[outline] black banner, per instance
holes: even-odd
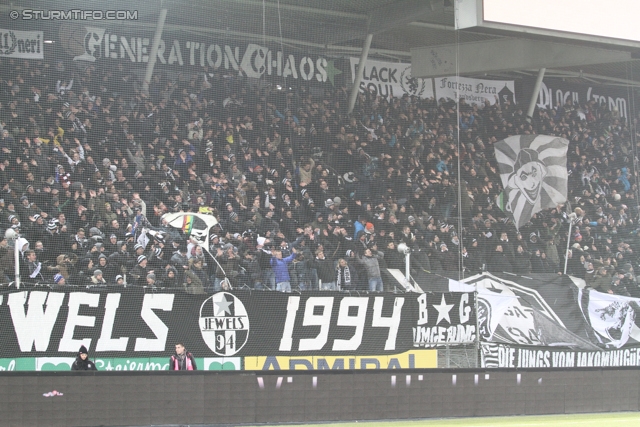
[[[572,101],[575,106],[584,104],[590,101],[594,101],[612,110],[617,109],[622,117],[629,118],[631,104],[629,92],[626,88],[617,88],[609,86],[573,84],[564,81],[560,79],[547,79],[545,78],[539,91],[536,95],[538,108],[547,109],[556,109],[565,105],[566,101]],[[531,93],[533,87],[524,89],[527,93]]]
[[[536,274],[535,278],[506,274],[485,273],[468,278],[463,282],[449,281],[449,291],[477,292],[477,306],[478,328],[481,341],[538,347],[564,347],[589,351],[597,351],[602,348],[636,347],[640,344],[640,299],[600,292],[582,287],[570,277],[553,274]]]
[[[84,344],[92,355],[103,357],[167,356],[177,342],[184,342],[189,350],[200,357],[301,355],[394,354],[418,347],[431,347],[443,343],[473,342],[476,338],[475,301],[473,293],[379,294],[352,295],[338,292],[315,292],[300,294],[243,291],[221,292],[211,295],[191,295],[183,293],[154,292],[141,288],[112,288],[101,290],[64,291],[40,288],[0,294],[0,319],[2,323],[0,357],[57,356],[73,354]]]
[[[577,368],[594,367],[598,368],[613,367],[635,367],[640,366],[640,347],[635,347],[620,349],[608,350],[583,351],[572,349],[565,349],[549,347],[529,347],[490,343],[481,343],[482,353],[482,367],[487,368]]]

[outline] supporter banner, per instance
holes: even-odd
[[[487,102],[492,105],[498,102],[502,104],[508,100],[515,104],[515,90],[514,81],[490,80],[484,80],[471,78],[451,76],[449,77],[435,78],[435,94],[437,99],[449,99],[456,100],[460,98],[465,99],[467,104],[482,106]]]
[[[200,40],[190,40],[165,38],[160,41],[157,64],[164,64],[176,66],[208,66],[241,73],[251,78],[259,78],[264,75],[277,76],[302,80],[334,83],[334,76],[343,72],[334,66],[336,61],[320,56],[310,56],[299,53],[285,54],[281,51],[272,50],[267,47],[252,43],[240,46],[204,42]],[[86,61],[93,62],[100,59],[128,61],[132,63],[148,63],[152,43],[153,34],[149,33],[147,37],[125,35],[102,28],[90,26],[79,27],[64,25],[60,29],[59,37],[62,48],[77,61]]]
[[[610,348],[637,345],[640,341],[640,329],[637,324],[636,312],[640,311],[640,299],[605,294],[592,290],[581,290],[568,276],[548,275],[536,275],[535,279],[515,275],[503,276],[485,273],[466,279],[463,283],[450,280],[449,291],[470,291],[477,288],[478,312],[478,328],[481,341],[534,346],[568,347],[576,349],[597,351],[603,347]]]
[[[21,31],[0,29],[0,57],[10,58],[33,59],[43,59],[44,51],[43,45],[44,37],[42,31]]]
[[[611,367],[640,366],[640,348],[636,347],[624,349],[610,350],[580,351],[551,348],[520,347],[500,344],[481,343],[481,367],[486,368],[573,368],[596,367]]]
[[[472,343],[476,341],[476,328],[475,320],[474,305],[474,293],[436,294],[425,293],[418,296],[418,319],[417,324],[413,329],[413,347],[432,347],[442,344],[451,344]]]
[[[473,294],[381,294],[357,296],[336,292],[312,292],[303,295],[272,292],[233,291],[206,295],[190,295],[185,293],[151,292],[142,288],[110,288],[104,290],[62,291],[42,289],[8,293],[0,296],[0,317],[3,327],[0,331],[0,358],[36,357],[71,357],[84,345],[89,349],[90,357],[97,359],[131,357],[167,357],[173,353],[175,343],[182,342],[195,357],[289,356],[344,356],[393,355],[410,350],[415,346],[432,346],[440,343],[471,342],[475,339],[475,315]]]
[[[551,79],[545,79],[542,84],[538,94],[537,107],[543,109],[556,109],[565,105],[567,101],[572,101],[574,106],[580,105],[592,100],[612,110],[617,109],[622,117],[629,117],[629,101],[627,89],[618,89],[610,87],[594,86],[571,84],[561,80]],[[579,112],[583,118],[587,117],[581,112]],[[532,87],[529,92],[533,91]]]
[[[362,79],[359,86],[360,93],[363,93],[367,91],[386,98],[401,97],[406,94],[423,98],[434,98],[432,79],[413,78],[411,74],[411,63],[390,62],[367,60],[362,72]],[[350,57],[352,82],[354,82],[360,58]]]
[[[297,357],[283,356],[276,356],[244,357],[244,369],[249,371],[266,370],[368,370],[437,368],[437,350],[412,350],[397,355],[381,356],[301,356]]]
[[[21,357],[19,358],[10,358],[0,359],[0,371],[69,371],[75,359],[74,357]],[[168,370],[169,366],[169,357],[161,358],[157,357],[143,358],[137,358],[99,358],[93,359],[98,370],[103,371],[135,371]],[[236,357],[231,358],[195,358],[198,370],[216,371],[227,370],[242,370],[242,358]]]

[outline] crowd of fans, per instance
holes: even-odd
[[[529,122],[521,106],[508,101],[480,107],[452,100],[420,99],[408,96],[389,99],[360,93],[353,114],[347,115],[348,87],[324,87],[322,96],[313,96],[309,86],[268,85],[207,67],[174,80],[157,70],[146,96],[136,75],[121,63],[87,64],[2,59],[0,63],[0,224],[4,238],[0,244],[0,276],[5,283],[14,279],[12,240],[18,233],[23,281],[81,286],[120,285],[164,286],[201,294],[230,286],[283,290],[300,289],[384,290],[382,274],[385,268],[404,268],[404,256],[396,249],[402,242],[412,249],[412,271],[433,271],[451,277],[471,276],[483,270],[521,274],[564,272],[586,280],[588,285],[606,292],[638,295],[634,270],[637,264],[637,187],[635,131],[620,114],[594,102],[537,111]],[[502,190],[492,144],[512,134],[560,135],[570,141],[568,157],[570,203],[536,215],[518,231],[495,201]],[[160,219],[168,212],[209,212],[219,220],[206,249]],[[570,237],[568,231],[571,211],[577,213]],[[565,261],[567,242],[571,249]]]

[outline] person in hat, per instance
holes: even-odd
[[[76,358],[71,367],[71,371],[97,371],[97,366],[96,368],[95,363],[88,358],[88,350],[83,344],[80,348]]]
[[[150,287],[154,287],[158,286],[157,279],[156,281],[156,276],[153,272],[149,272],[146,276],[146,286]]]
[[[109,239],[105,242],[103,244],[105,250],[103,251],[107,254],[110,255],[118,251],[118,238],[116,234],[110,234]]]
[[[60,285],[62,286],[66,284],[66,281],[63,275],[59,273],[57,273],[56,275],[55,273],[53,280],[56,285]]]
[[[538,234],[535,232],[531,232],[529,235],[529,239],[528,246],[529,250],[531,253],[535,253],[535,250],[542,250],[544,249],[544,245],[540,241]]]
[[[147,282],[146,277],[148,273],[147,264],[148,261],[146,255],[141,255],[137,257],[136,264],[130,271],[129,274],[132,278],[131,283],[140,286],[145,286]]]
[[[170,260],[170,264],[174,266],[180,275],[180,279],[181,281],[183,276],[185,271],[189,269],[189,265],[187,253],[187,247],[186,243],[179,243],[177,250],[173,254]],[[176,243],[174,240],[174,244]]]
[[[372,234],[375,232],[375,228],[373,223],[369,222],[367,222],[364,228],[365,234]]]
[[[53,264],[59,254],[54,248],[63,248],[67,247],[66,243],[67,239],[64,235],[60,234],[59,225],[59,220],[55,219],[49,220],[49,222],[44,233],[42,240],[44,247],[52,250],[45,251],[43,261],[48,261]]]
[[[94,270],[93,274],[90,279],[88,285],[91,286],[105,286],[108,284],[107,283],[103,276],[103,271],[98,268]]]
[[[145,247],[138,243],[137,242],[134,246],[134,255],[136,258],[144,254]]]
[[[197,367],[195,359],[192,354],[185,349],[184,343],[180,342],[175,345],[175,354],[170,357],[169,370],[174,371],[182,371],[186,370],[189,371],[193,370],[197,370]]]
[[[162,248],[158,246],[159,247],[155,247],[149,256],[148,265],[151,270],[158,271],[163,270],[168,263],[164,260],[164,253]]]
[[[332,211],[332,209],[335,204],[333,200],[334,199],[327,199],[324,203],[325,210],[324,208],[323,212],[325,216],[331,213]]]
[[[455,249],[450,251],[448,246],[445,242],[441,242],[439,245],[438,259],[440,263],[443,270],[448,271],[455,271],[459,269],[459,250]]]

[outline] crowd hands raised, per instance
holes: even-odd
[[[639,296],[635,273],[638,264],[636,151],[634,130],[620,114],[592,101],[576,106],[570,102],[554,110],[537,110],[530,124],[521,107],[508,101],[479,107],[460,102],[409,97],[388,99],[360,93],[353,114],[347,115],[348,88],[325,87],[319,92],[303,85],[288,90],[209,67],[172,80],[161,71],[153,76],[148,96],[142,93],[140,80],[123,63],[82,65],[1,59],[0,222],[5,237],[0,244],[0,274],[4,283],[14,280],[12,238],[19,247],[23,282],[69,286],[134,285],[180,289],[194,294],[235,287],[278,290],[386,290],[382,279],[384,268],[404,269],[404,256],[396,249],[401,242],[411,248],[411,273],[430,271],[457,278],[485,270],[523,275],[564,272],[566,239],[570,245],[567,273],[586,280],[587,285],[605,292]],[[569,237],[568,205],[537,213],[519,232],[495,202],[502,189],[492,144],[510,135],[536,133],[568,138],[569,200],[576,217]],[[160,219],[169,212],[211,212],[220,222],[210,232],[208,249]]]

